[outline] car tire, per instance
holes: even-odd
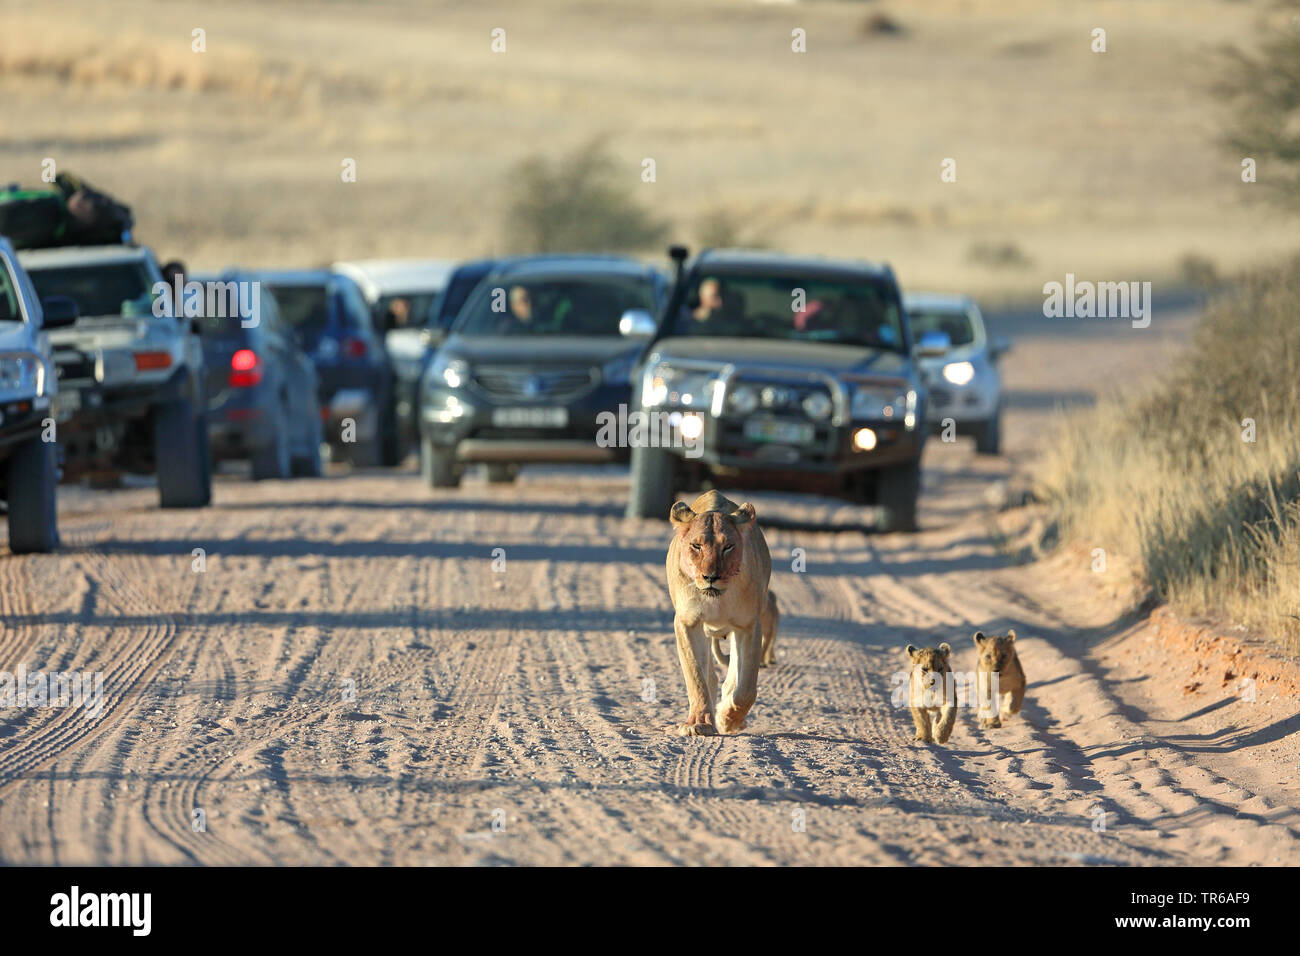
[[[879,530],[886,532],[915,532],[917,528],[917,502],[920,490],[921,469],[919,457],[905,464],[880,470],[878,478],[876,501],[879,513]]]
[[[985,455],[1000,455],[1000,432],[1001,414],[1000,409],[993,417],[981,423],[975,428],[974,433],[977,453]]]
[[[519,466],[513,463],[501,463],[493,462],[486,465],[487,480],[491,483],[503,484],[512,483],[516,478],[519,472]]]
[[[37,435],[14,447],[7,463],[8,517],[10,550],[16,554],[51,552],[58,546],[56,491],[57,481],[57,445],[53,442],[45,442]]]
[[[461,479],[461,471],[457,462],[455,446],[436,446],[428,437],[422,437],[420,451],[421,473],[426,484],[432,488],[453,488],[459,486]]]
[[[194,508],[209,505],[211,498],[211,460],[206,415],[196,413],[194,403],[187,397],[158,406],[155,413],[155,452],[160,504],[162,508]]]
[[[630,465],[630,491],[625,515],[630,518],[652,518],[667,519],[673,504],[679,467],[677,456],[670,451],[662,448],[636,446],[631,450]]]
[[[381,419],[377,458],[380,465],[388,468],[400,466],[406,457],[406,449],[402,439],[394,405],[389,402]]]
[[[253,481],[288,479],[293,474],[286,418],[282,409],[277,418],[271,441],[268,445],[253,449],[250,458]]]
[[[321,450],[323,441],[323,426],[318,416],[313,416],[307,431],[308,448],[305,453],[291,458],[290,469],[292,477],[321,477],[324,472]]]

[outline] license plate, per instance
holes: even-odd
[[[744,431],[747,438],[754,441],[776,443],[790,445],[802,445],[811,444],[815,438],[815,429],[810,423],[788,422],[770,419],[750,419],[745,424]]]
[[[73,390],[57,392],[52,399],[51,406],[56,422],[65,422],[81,409],[81,395],[79,391]]]
[[[523,407],[519,408],[498,408],[493,410],[492,420],[495,427],[507,427],[563,428],[568,424],[568,409],[563,407]]]

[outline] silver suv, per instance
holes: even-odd
[[[56,486],[58,478],[55,444],[49,429],[50,402],[56,386],[42,306],[9,241],[0,236],[0,497],[7,511],[10,549],[15,553],[48,552],[57,546]],[[50,318],[72,319],[70,302],[50,302]]]
[[[72,325],[49,332],[59,387],[54,409],[67,476],[116,477],[119,473],[157,474],[161,507],[200,507],[210,503],[211,465],[208,445],[202,347],[190,318],[172,316],[171,299],[154,255],[147,247],[111,245],[30,250],[19,255],[40,298],[67,297],[77,304],[78,317]]]

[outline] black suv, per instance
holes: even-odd
[[[669,250],[677,265],[677,280],[640,369],[639,407],[652,420],[647,433],[655,439],[633,445],[628,516],[666,518],[677,490],[702,484],[819,492],[879,506],[882,530],[914,530],[925,429],[925,396],[916,361],[926,351],[915,345],[892,269],[859,262],[731,250],[705,251],[688,263],[684,247]]]
[[[457,486],[467,463],[486,462],[490,481],[511,481],[522,462],[589,463],[627,460],[627,447],[598,440],[602,412],[625,415],[632,400],[632,370],[655,329],[654,317],[666,294],[667,280],[659,270],[625,257],[588,255],[552,255],[502,260],[476,285],[421,379],[421,470],[431,487]]]

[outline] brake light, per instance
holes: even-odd
[[[262,365],[260,359],[252,349],[239,349],[231,356],[231,369],[229,375],[228,382],[231,387],[250,387],[259,384],[263,375]]]
[[[172,362],[172,357],[169,352],[153,351],[149,352],[134,352],[135,371],[156,370],[169,368]]]
[[[361,358],[365,357],[367,350],[367,346],[364,340],[353,338],[346,338],[342,345],[342,350],[345,355],[350,358]]]

